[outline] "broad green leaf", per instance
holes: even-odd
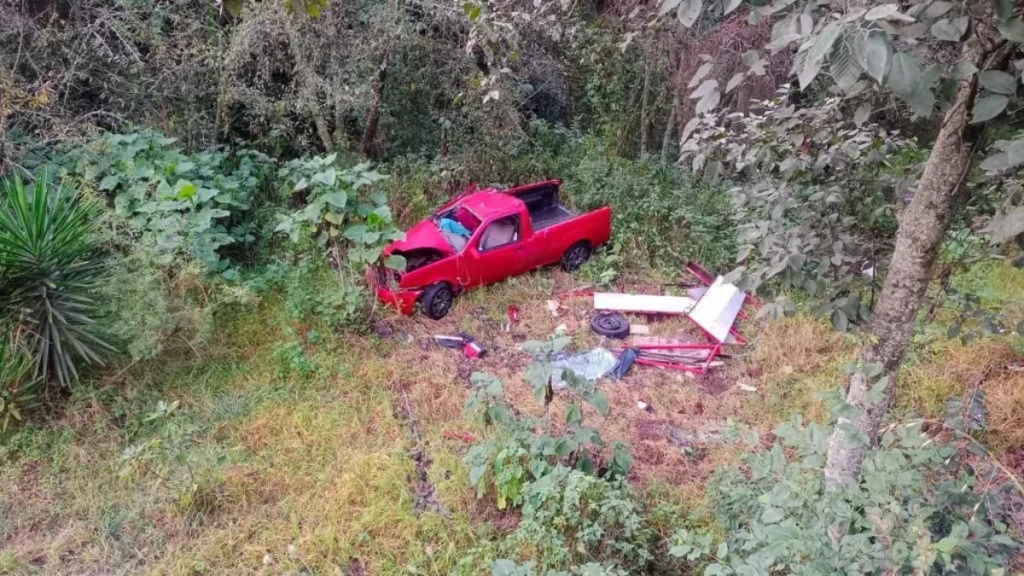
[[[681,1],[682,0],[663,0],[661,6],[659,10],[659,16],[663,16],[678,7]]]
[[[965,17],[950,20],[948,19],[942,19],[935,22],[931,28],[931,33],[937,40],[959,42],[966,31],[969,20]]]
[[[176,194],[176,198],[180,200],[186,200],[195,196],[198,189],[194,183],[187,181],[180,181],[175,185]]]
[[[891,51],[888,40],[884,35],[876,33],[869,33],[858,38],[854,43],[853,52],[862,68],[879,83],[883,81],[889,69],[891,60]]]
[[[337,172],[333,167],[326,170],[315,174],[310,179],[311,182],[320,182],[329,187],[334,186],[337,180]]]
[[[700,117],[695,117],[688,121],[684,128],[680,138],[680,143],[685,143],[696,128],[700,122]]]
[[[99,189],[104,191],[108,190],[112,190],[119,184],[120,180],[119,176],[115,174],[112,174],[105,177],[100,181],[99,185]]]
[[[1004,95],[989,95],[977,99],[974,106],[971,123],[979,123],[987,121],[1001,114],[1006,108],[1009,102],[1009,98]]]
[[[820,60],[816,61],[809,57],[806,57],[798,75],[798,80],[802,91],[803,90],[807,90],[813,81],[821,71],[822,63]]]
[[[742,55],[743,62],[750,70],[753,73],[757,76],[762,76],[766,73],[764,61],[757,50],[749,50]]]
[[[746,76],[745,72],[740,72],[733,75],[728,82],[726,88],[726,93],[729,93],[737,87],[741,85]]]
[[[607,398],[602,392],[596,392],[586,398],[587,403],[596,409],[603,416],[607,416],[610,409],[609,403]]]
[[[763,511],[760,517],[761,521],[766,524],[774,524],[779,522],[785,517],[785,513],[780,508],[770,507]]]
[[[332,205],[339,209],[344,209],[347,202],[347,194],[343,191],[337,191],[325,195],[323,198],[327,203]]]
[[[703,82],[690,94],[689,98],[694,99],[703,98],[708,94],[718,89],[718,81],[715,79],[708,79]]]
[[[733,573],[733,571],[728,569],[723,565],[719,563],[713,563],[708,565],[704,572],[704,576],[726,576]]]
[[[358,224],[348,227],[344,232],[344,237],[350,240],[357,241],[361,241],[368,231],[368,227],[364,224]]]
[[[920,89],[920,81],[921,69],[915,58],[911,54],[900,52],[893,56],[887,84],[896,94],[906,99],[910,99],[916,91]]]
[[[917,116],[924,117],[929,117],[934,108],[936,101],[935,96],[931,90],[927,88],[921,87],[909,98],[905,99]]]
[[[688,88],[691,89],[695,87],[715,68],[713,63],[708,62],[701,65],[688,83]]]
[[[849,318],[843,310],[836,309],[832,314],[832,321],[835,328],[842,332],[847,332],[849,328]]]
[[[406,258],[400,255],[390,255],[384,258],[383,264],[388,268],[400,271],[404,271],[406,267],[407,263]]]
[[[957,63],[953,68],[951,75],[956,80],[961,80],[970,76],[978,72],[978,68],[972,62],[964,60]]]
[[[982,86],[994,93],[1012,95],[1016,93],[1017,82],[1016,78],[1005,72],[994,70],[985,70],[980,73],[979,80]]]
[[[1013,42],[1024,42],[1024,22],[1019,18],[1013,18],[1013,19],[998,23],[997,28],[1003,37]]]
[[[809,60],[819,62],[825,59],[831,51],[833,46],[842,33],[842,28],[837,22],[830,22],[814,39],[808,55]]]
[[[854,122],[857,127],[860,127],[869,120],[872,110],[872,106],[868,101],[859,106],[854,114]]]
[[[727,16],[741,5],[741,0],[724,0],[723,13]]]
[[[951,9],[954,5],[952,2],[937,0],[928,7],[925,12],[926,16],[930,18],[939,18]]]
[[[864,20],[871,21],[887,18],[900,11],[897,4],[882,4],[884,5],[877,6],[871,9],[864,15]]]
[[[692,27],[700,15],[702,8],[703,0],[682,0],[678,8],[677,16],[679,20],[684,26],[688,28]]]
[[[699,115],[711,112],[720,104],[721,94],[716,86],[712,91],[708,93],[699,101],[695,107],[695,113]]]

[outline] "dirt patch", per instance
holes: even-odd
[[[719,396],[725,393],[732,385],[726,375],[721,371],[715,370],[712,370],[699,376],[697,380],[699,389],[703,392],[712,396]]]
[[[402,387],[398,392],[398,396],[394,409],[395,417],[406,425],[413,443],[408,452],[415,465],[415,477],[410,480],[414,495],[414,510],[418,512],[432,512],[445,515],[446,511],[436,494],[436,488],[430,480],[429,475],[429,469],[433,462],[426,450],[426,444],[422,439],[418,420],[415,413],[415,409],[406,387]]]

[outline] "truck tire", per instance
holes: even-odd
[[[451,309],[454,299],[454,293],[449,285],[445,282],[440,282],[427,288],[420,300],[421,307],[425,315],[431,319],[438,320],[446,316]]]
[[[624,339],[630,335],[630,325],[625,316],[620,313],[614,312],[601,312],[594,316],[591,321],[591,329],[599,335],[616,339]]]
[[[574,272],[583,266],[589,259],[592,253],[591,245],[586,241],[581,241],[570,247],[563,255],[561,261],[562,268],[567,272]]]

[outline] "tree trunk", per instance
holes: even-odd
[[[645,60],[644,77],[641,100],[640,125],[640,156],[643,157],[650,153],[651,128],[650,113],[651,104],[650,99],[652,72],[653,68],[651,50],[648,48]]]
[[[859,370],[850,379],[846,402],[858,410],[854,419],[840,418],[829,442],[827,462],[824,474],[827,488],[832,491],[844,484],[857,481],[868,446],[876,442],[881,424],[894,400],[898,373],[914,330],[916,317],[932,275],[933,267],[953,213],[961,204],[966,194],[964,184],[984,125],[969,124],[978,91],[978,74],[960,81],[956,98],[946,114],[927,165],[912,200],[900,217],[895,248],[879,301],[870,326],[876,342],[863,345],[860,354],[862,365],[880,362],[889,381],[874,402],[869,392],[876,383]],[[976,36],[965,46],[965,59],[980,68],[1005,66],[1005,58],[989,58],[999,46],[982,29],[992,27],[978,25]],[[850,442],[841,428],[853,425],[870,444]],[[836,527],[836,532],[829,532],[835,542],[845,533],[845,527]]]
[[[670,108],[670,113],[663,136],[661,150],[661,159],[663,163],[669,163],[674,133],[675,134],[677,110],[680,104],[680,92],[669,82],[669,89],[673,91],[674,95]]]
[[[385,52],[372,85],[372,100],[368,111],[366,123],[360,149],[361,154],[369,158],[373,150],[373,143],[376,138],[378,129],[385,86],[388,63],[388,56]]]

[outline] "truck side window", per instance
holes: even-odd
[[[518,215],[513,215],[493,221],[481,235],[479,246],[479,251],[486,251],[519,241],[520,224]]]

